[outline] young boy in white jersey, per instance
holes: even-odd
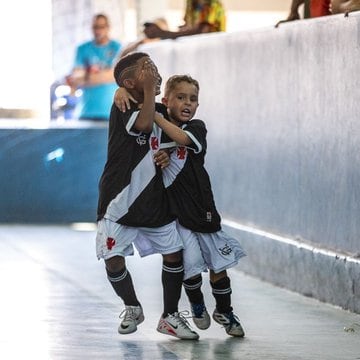
[[[232,336],[243,337],[244,333],[238,317],[234,315],[231,303],[231,291],[230,281],[226,269],[235,266],[245,254],[237,241],[221,230],[221,218],[215,207],[209,176],[204,166],[204,162],[206,151],[206,129],[204,121],[193,119],[198,106],[199,83],[187,75],[175,75],[168,79],[162,101],[167,108],[168,121],[160,113],[155,113],[155,121],[171,139],[175,141],[177,146],[170,154],[170,165],[163,169],[163,177],[170,203],[170,207],[178,220],[178,229],[184,244],[183,254],[185,273],[183,284],[187,295],[190,301],[194,321],[198,328],[205,329],[210,326],[210,317],[205,307],[203,295],[201,291],[202,279],[201,272],[210,269],[210,282],[216,303],[216,307],[212,316],[214,320],[224,326],[227,333]]]
[[[157,327],[159,332],[182,339],[198,340],[199,336],[189,326],[186,320],[178,311],[178,303],[180,298],[183,275],[182,250],[183,246],[176,229],[174,218],[170,213],[162,179],[161,167],[155,165],[153,158],[160,146],[161,129],[154,124],[155,108],[155,97],[160,91],[161,78],[155,65],[146,53],[134,53],[121,58],[115,67],[114,76],[118,85],[125,88],[139,105],[132,103],[128,111],[122,112],[114,105],[112,106],[109,124],[108,156],[99,184],[98,221],[98,230],[96,239],[97,257],[104,259],[108,279],[116,293],[124,301],[125,309],[121,315],[122,320],[118,329],[119,334],[127,334],[136,331],[138,326],[144,319],[142,306],[137,298],[131,277],[125,262],[125,256],[133,254],[133,244],[135,240],[144,237],[150,242],[154,252],[162,254],[163,258],[162,275],[164,310]],[[155,160],[161,163],[161,159]]]

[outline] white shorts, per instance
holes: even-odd
[[[182,225],[177,224],[177,228],[180,236],[183,242],[184,247],[183,254],[184,276],[184,280],[188,279],[203,272],[206,272],[208,268],[201,251],[200,245],[195,233],[188,229],[181,226]]]
[[[179,233],[183,246],[183,254],[184,276],[184,280],[185,280],[203,272],[207,271],[207,266],[202,255],[199,243],[196,238],[194,234],[189,230],[185,228],[181,227],[181,233]],[[152,243],[145,237],[141,235],[141,236],[134,240],[134,244],[138,252],[141,257],[153,254],[157,252]]]
[[[217,273],[230,268],[238,264],[239,259],[246,255],[237,240],[231,237],[222,230],[214,233],[203,233],[193,232],[177,224],[177,229],[183,241],[184,245],[183,258],[185,275],[184,278],[185,280],[203,271],[207,268]]]
[[[156,253],[163,254],[169,254],[174,253],[183,249],[183,244],[176,229],[176,225],[175,221],[164,226],[155,228],[139,227],[130,227],[119,224],[107,219],[102,219],[97,224],[96,247],[96,254],[99,259],[108,259],[115,256],[128,256],[134,254],[133,243],[143,251],[139,255],[144,256]],[[151,252],[147,249],[151,246]]]

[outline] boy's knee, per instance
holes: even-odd
[[[210,270],[210,281],[213,283],[215,283],[222,280],[223,279],[227,278],[227,272],[228,271],[224,270],[218,273],[216,273],[212,270]]]
[[[182,251],[177,251],[179,252],[168,254],[163,254],[163,261],[171,263],[174,262],[182,262]]]
[[[123,270],[125,266],[125,261],[124,257],[120,256],[115,256],[111,258],[106,260],[105,259],[105,264],[107,271],[111,273],[115,273],[119,272]]]

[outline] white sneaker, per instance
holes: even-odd
[[[121,334],[127,334],[135,332],[137,329],[137,325],[138,325],[144,321],[144,316],[143,311],[141,306],[125,306],[125,308],[121,313],[119,317],[123,319],[119,326],[118,331]]]
[[[191,303],[191,311],[193,316],[193,320],[195,324],[199,329],[204,330],[209,328],[211,320],[204,303],[199,304],[195,304]]]
[[[216,308],[213,313],[213,319],[224,327],[227,333],[228,334],[232,336],[239,337],[244,337],[245,335],[244,331],[237,316],[231,311],[230,313],[219,313]]]
[[[182,313],[176,312],[172,314],[168,314],[165,318],[161,317],[157,327],[157,331],[164,334],[170,335],[176,337],[180,339],[191,340],[198,340],[199,336],[196,332],[192,330],[188,322],[185,318]]]

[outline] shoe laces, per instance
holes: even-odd
[[[128,306],[130,307],[127,307],[120,313],[119,318],[121,319],[125,319],[122,321],[134,321],[136,319],[136,315],[135,308]]]
[[[202,318],[203,316],[203,314],[206,309],[204,303],[200,303],[202,304],[192,304],[192,310],[194,314],[194,317],[198,318]]]
[[[237,327],[238,326],[240,326],[240,321],[238,317],[231,311],[228,315],[229,320],[229,324],[227,326],[231,327],[230,328],[234,325]]]
[[[191,328],[189,322],[185,319],[191,317],[190,315],[189,317],[189,311],[187,310],[183,310],[185,311],[178,312],[172,313],[174,314],[168,314],[175,319],[179,326],[185,329],[187,328]]]

